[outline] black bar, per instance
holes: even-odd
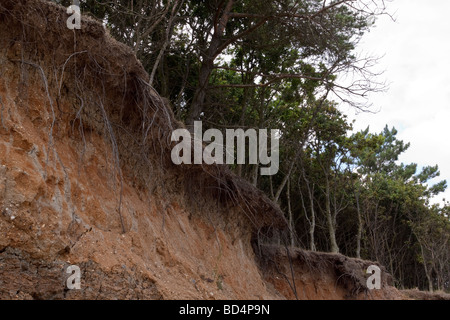
[[[402,318],[417,315],[419,311],[432,310],[434,314],[446,314],[450,305],[447,301],[0,301],[0,309],[5,317],[11,311],[15,318],[28,313],[33,316],[39,315],[54,316],[60,319],[68,316],[82,319],[89,318],[107,319],[111,317],[127,320],[137,317],[147,320],[160,319],[164,320],[179,319],[269,319],[305,319],[312,316],[318,319],[331,317],[358,318],[374,317],[381,320],[398,315]]]

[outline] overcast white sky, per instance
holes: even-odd
[[[389,12],[394,13],[396,21],[386,17],[379,18],[373,30],[364,36],[359,50],[378,56],[384,56],[380,61],[379,68],[386,71],[382,77],[390,84],[388,92],[374,94],[369,98],[373,105],[373,110],[381,110],[376,114],[355,114],[354,110],[348,111],[349,119],[356,119],[355,130],[361,130],[370,125],[371,132],[381,132],[385,125],[395,126],[399,132],[398,139],[411,143],[411,147],[399,160],[405,163],[417,163],[419,167],[438,164],[442,175],[436,181],[446,179],[450,185],[450,18],[450,0],[394,0],[388,4]],[[441,194],[436,201],[442,202],[443,197],[450,201],[450,189],[445,194]]]

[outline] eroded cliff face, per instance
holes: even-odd
[[[111,39],[99,23],[83,19],[83,30],[75,33],[65,27],[66,13],[61,7],[39,1],[2,1],[0,9],[1,120],[0,131],[0,298],[162,299],[257,299],[278,296],[268,290],[259,270],[250,243],[252,229],[248,220],[236,205],[213,201],[215,195],[201,194],[209,182],[202,178],[202,172],[175,167],[167,160],[167,136],[174,121],[170,113],[145,83],[147,75],[129,49]],[[67,290],[65,280],[69,276],[65,272],[69,265],[78,265],[82,272],[82,290]],[[145,122],[148,142],[143,142],[142,133],[135,129]]]
[[[298,298],[318,299],[373,298],[389,299],[402,296],[384,280],[382,290],[375,295],[367,295],[367,291],[354,292],[339,282],[335,266],[323,268],[322,273],[303,267],[305,263],[294,260],[294,274],[289,272],[289,259],[271,251],[265,257],[255,253],[255,234],[262,230],[282,228],[285,221],[278,208],[259,192],[223,168],[211,167],[203,168],[174,166],[169,159],[171,129],[179,125],[154,91],[146,84],[147,74],[128,48],[112,40],[98,22],[84,19],[81,31],[69,31],[64,24],[67,18],[64,8],[39,0],[0,0],[0,299],[295,299],[290,282],[294,276]],[[66,285],[67,269],[72,264],[81,268],[81,290],[69,290]]]
[[[249,244],[249,237],[231,230],[238,227],[230,214],[228,222],[213,205],[197,207],[195,214],[183,209],[184,200],[181,195],[169,196],[157,188],[153,191],[137,190],[127,178],[123,182],[123,191],[113,172],[110,145],[97,133],[85,133],[84,143],[72,136],[70,123],[58,122],[51,147],[49,145],[47,99],[37,78],[28,87],[29,99],[20,105],[19,84],[10,77],[2,77],[0,89],[3,105],[3,119],[0,137],[0,298],[32,297],[37,298],[116,298],[121,299],[136,298],[143,299],[164,298],[168,299],[189,298],[266,298],[271,297],[262,279]],[[70,265],[78,265],[82,271],[82,290],[64,290],[65,269]],[[126,232],[122,232],[118,210],[121,197],[121,214]],[[85,153],[81,159],[80,149]]]
[[[313,300],[339,300],[343,299],[360,300],[398,300],[405,299],[404,295],[392,286],[393,280],[384,267],[372,262],[351,258],[338,254],[315,252],[309,252],[294,248],[282,248],[271,245],[262,246],[263,254],[260,262],[264,270],[264,279],[273,285],[276,290],[288,299]],[[381,270],[381,290],[368,290],[367,285],[367,271],[369,266],[377,265]]]

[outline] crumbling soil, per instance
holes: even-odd
[[[450,300],[450,294],[443,292],[426,292],[420,291],[417,289],[412,289],[410,290],[402,290],[401,293],[405,295],[408,298],[412,300],[425,300],[442,301],[446,301]]]
[[[224,167],[214,166],[174,166],[170,161],[170,131],[180,126],[157,93],[147,84],[148,76],[129,48],[113,40],[98,22],[84,18],[81,31],[66,29],[67,14],[63,8],[41,0],[0,0],[0,299],[355,299],[399,299],[405,297],[390,285],[388,274],[383,277],[383,289],[375,292],[367,291],[363,270],[369,263],[341,256],[292,250],[255,243],[258,235],[287,227],[281,210],[259,191]],[[68,290],[66,268],[76,264],[81,270],[81,290]]]
[[[392,287],[392,278],[383,267],[374,262],[351,258],[338,254],[315,252],[309,252],[299,249],[287,248],[271,245],[266,245],[259,248],[262,252],[261,267],[264,271],[264,277],[266,281],[273,284],[276,290],[289,299],[313,300],[317,299],[336,300],[346,299],[357,300],[377,299],[388,300],[395,300],[404,299],[403,295],[396,289]],[[382,270],[381,277],[381,290],[370,290],[367,286],[367,268],[372,265],[376,265]]]

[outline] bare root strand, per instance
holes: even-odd
[[[0,97],[0,107],[1,105],[0,114],[0,118],[2,127],[6,130],[7,129],[4,123],[4,119],[3,115],[4,111],[4,105],[1,95]]]

